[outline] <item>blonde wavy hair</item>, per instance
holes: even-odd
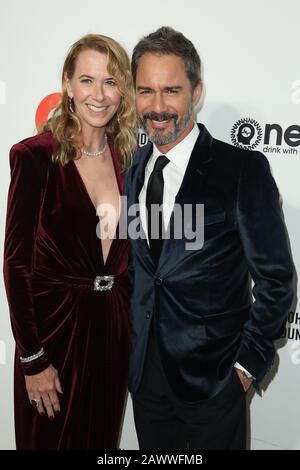
[[[78,144],[81,140],[81,123],[76,111],[71,112],[68,103],[67,82],[66,84],[65,76],[71,79],[74,73],[77,59],[80,52],[84,50],[91,49],[107,55],[108,59],[108,71],[114,79],[121,95],[121,101],[117,112],[107,125],[106,130],[108,134],[112,136],[117,155],[122,168],[125,169],[130,165],[133,154],[136,148],[136,138],[137,132],[134,100],[133,83],[130,68],[130,61],[128,55],[121,45],[111,38],[103,35],[90,34],[84,36],[72,45],[65,60],[62,73],[62,94],[61,99],[46,123],[42,124],[38,132],[45,132],[50,131],[59,145],[53,156],[53,161],[60,163],[63,167],[70,161],[75,159],[78,149]]]

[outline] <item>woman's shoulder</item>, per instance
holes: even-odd
[[[11,151],[12,156],[16,154],[18,155],[29,154],[33,158],[43,158],[50,159],[56,147],[55,141],[51,132],[46,132],[30,137],[26,138],[17,143],[12,146]]]
[[[40,175],[42,179],[43,179],[49,170],[52,164],[52,155],[55,149],[55,142],[51,132],[47,132],[24,139],[18,143],[17,143],[11,148],[9,158],[11,171],[20,171],[28,176],[32,175]]]

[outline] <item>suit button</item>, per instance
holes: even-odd
[[[155,280],[156,285],[162,285],[163,283],[163,278],[161,277],[156,278],[156,282]]]
[[[147,312],[146,317],[146,319],[150,319],[151,315],[150,312]]]

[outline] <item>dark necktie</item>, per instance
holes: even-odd
[[[151,206],[154,205],[156,210],[163,202],[163,192],[164,188],[163,169],[169,162],[168,158],[162,154],[157,159],[153,170],[149,178],[146,194],[147,222],[149,243],[152,256],[155,263],[157,266],[161,251],[163,235],[164,232],[163,227],[163,219],[161,211],[157,212],[154,217],[153,211],[151,215]]]

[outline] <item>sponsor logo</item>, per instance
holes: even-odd
[[[266,123],[264,126],[253,118],[246,117],[236,121],[231,130],[231,142],[237,147],[249,150],[253,150],[259,146],[261,151],[264,153],[278,154],[283,155],[299,155],[299,150],[296,148],[300,146],[300,126],[295,124],[290,125],[286,128],[277,123]]]
[[[259,123],[255,119],[246,117],[248,118],[243,118],[237,121],[232,128],[231,133],[231,139],[233,144],[238,147],[245,149],[252,150],[258,146],[262,139],[262,129]]]

